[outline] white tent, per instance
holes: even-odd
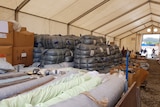
[[[160,10],[159,12],[160,0],[0,0],[0,20],[16,20],[23,26],[27,27],[28,30],[36,33],[51,34],[73,34],[77,35],[84,34],[91,34],[99,36],[105,36],[108,40],[113,41],[118,45],[123,46],[128,46],[133,50],[139,50],[141,38],[143,33],[146,33],[146,29],[149,27],[152,28],[156,27],[159,28],[160,18]]]

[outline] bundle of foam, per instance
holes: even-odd
[[[111,58],[111,64],[114,65],[118,65],[122,63],[122,56],[118,46],[117,45],[114,45],[110,46],[110,48],[111,56],[110,54]]]
[[[45,49],[60,49],[65,48],[64,38],[60,35],[52,35],[50,36],[44,36],[42,40],[42,43]]]
[[[107,47],[105,43],[106,42],[105,38],[101,37],[99,37],[88,35],[84,35],[83,37],[82,35],[80,39],[81,43],[82,44],[78,44],[75,48],[74,53],[74,59],[75,67],[77,68],[91,70],[103,70],[106,65],[107,61],[106,62],[107,51]]]
[[[17,96],[0,101],[0,105],[4,107],[99,107],[100,105],[95,103],[88,95],[89,95],[95,98],[95,100],[101,102],[101,101],[105,102],[105,105],[109,107],[113,107],[117,102],[120,98],[122,94],[124,89],[124,85],[125,81],[124,80],[124,76],[112,75],[103,75],[96,72],[91,72],[87,73],[73,73],[67,76],[63,76],[63,78],[52,81],[45,85],[33,90],[23,94],[21,94]],[[84,94],[87,93],[89,94]]]
[[[78,37],[74,35],[64,35],[66,36],[58,35],[53,35],[51,36],[44,36],[42,40],[42,45],[43,45],[45,49],[61,49],[65,48],[73,50],[76,45],[80,42],[79,37]]]
[[[86,35],[83,36],[82,37],[81,35],[80,40],[82,44],[95,45],[97,44],[97,40],[96,36]]]
[[[80,43],[80,41],[79,37],[72,35],[67,35],[63,36],[59,34],[60,35],[47,35],[43,34],[45,35],[36,35],[35,38],[35,43],[34,54],[34,58],[33,62],[37,64],[39,61],[41,66],[45,65],[52,64],[58,64],[62,62],[69,62],[73,61],[73,55],[72,51],[73,51],[75,46],[79,43]]]
[[[42,40],[44,36],[48,36],[49,35],[41,34],[35,34],[34,37],[34,47],[43,47],[42,42]]]
[[[33,56],[33,63],[35,63],[40,62],[41,58],[44,48],[42,42],[42,41],[44,37],[45,36],[49,36],[44,34],[38,34],[40,35],[36,34],[34,36],[35,40],[34,38],[34,43]]]
[[[113,47],[115,51],[114,58],[114,64],[117,65],[122,63],[122,56],[118,46],[116,45],[113,46]]]
[[[48,49],[44,50],[42,57],[41,64],[42,65],[54,64],[58,64],[62,62],[72,62],[73,60],[73,54],[71,50],[67,49]]]
[[[39,62],[41,61],[43,50],[44,52],[44,48],[42,47],[34,47],[33,52],[33,61],[34,63]]]
[[[114,64],[113,61],[114,63],[113,59],[114,61],[114,56],[115,52],[113,47],[109,45],[107,47],[107,58],[106,56],[107,67],[109,67],[113,65]]]
[[[102,45],[106,45],[106,38],[102,37],[96,37],[97,39],[96,38],[97,45],[102,46]]]
[[[65,45],[67,49],[74,50],[75,46],[80,43],[80,37],[73,35],[66,35],[61,37],[65,38],[64,39]]]
[[[95,57],[97,61],[97,65],[96,63],[97,67],[96,71],[97,69],[99,71],[100,70],[104,70],[107,65],[108,61],[107,63],[107,48],[106,47],[108,46],[104,45],[100,45],[102,46],[97,46],[96,48],[96,52]]]
[[[78,44],[75,49],[74,52],[74,67],[77,68],[89,70],[96,70],[97,66],[97,64],[96,66],[97,61],[95,57],[96,51],[97,53],[96,47],[95,45],[83,44]]]

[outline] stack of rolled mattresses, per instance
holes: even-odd
[[[58,80],[52,81],[38,88],[17,96],[0,101],[0,105],[3,107],[99,107],[102,102],[108,107],[113,107],[117,102],[120,98],[123,92],[124,88],[125,81],[124,80],[124,76],[114,75],[103,75],[99,74],[96,72],[91,72],[87,73],[73,73],[60,79],[58,77]],[[93,98],[94,100],[91,99]],[[95,103],[98,102],[100,103]]]

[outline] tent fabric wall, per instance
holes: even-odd
[[[38,34],[59,34],[66,35],[67,33],[67,26],[68,25],[57,22],[42,18],[38,17],[23,13],[20,12],[18,15],[18,20],[19,20],[18,22],[22,25],[20,26],[27,27],[27,30]]]
[[[0,7],[0,20],[5,20],[6,21],[10,20],[14,20],[14,16],[15,16],[14,10],[4,8]]]
[[[93,32],[92,35],[103,37],[105,36],[102,34],[98,34],[100,33]]]
[[[141,48],[142,38],[143,38],[143,34],[136,34],[136,51],[140,52]]]
[[[73,34],[77,36],[88,34],[90,35],[92,33],[90,31],[83,29],[78,28],[73,26],[70,26],[69,29],[70,29],[69,34]]]
[[[110,37],[108,37],[107,35],[106,40],[110,42],[114,42],[114,38]]]
[[[19,13],[18,16],[18,21],[21,25],[22,26],[27,27],[27,30],[35,33],[42,34],[49,34],[49,20],[48,20],[41,18],[37,17],[22,13]]]
[[[122,49],[124,45],[124,48],[130,50],[131,51],[132,49],[135,53],[136,49],[136,35],[134,34],[132,35],[127,37],[121,40],[121,49]]]
[[[49,29],[49,34],[58,34],[67,35],[67,25],[65,24],[60,23],[53,21],[49,21],[49,26],[50,24]]]
[[[120,41],[121,40],[117,39],[114,41],[117,46],[120,46]]]

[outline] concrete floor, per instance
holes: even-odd
[[[150,63],[149,75],[147,79],[147,84],[145,88],[141,87],[141,107],[160,107],[160,64],[157,64],[159,63],[155,60],[148,60],[149,65]]]

